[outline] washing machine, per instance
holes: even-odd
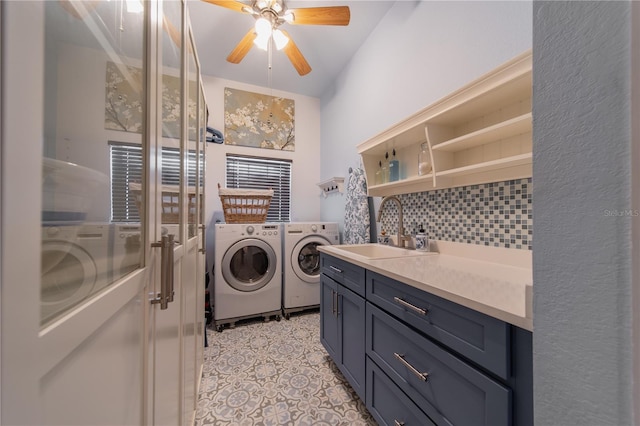
[[[311,223],[294,223],[284,224],[283,245],[283,286],[282,305],[285,318],[289,319],[290,313],[318,307],[320,303],[320,254],[317,249],[318,246],[339,244],[339,228],[337,223],[327,222],[315,222]]]
[[[78,225],[50,225],[42,227],[41,268],[41,325],[50,322],[81,302],[105,287],[111,282],[109,270],[110,225],[102,223],[90,224]]]
[[[110,268],[113,282],[134,271],[141,266],[142,249],[141,228],[140,223],[115,223],[112,227],[111,264]]]
[[[281,263],[281,225],[273,223],[263,223],[259,224],[216,224],[214,238],[215,248],[214,299],[213,297],[214,325],[221,332],[225,324],[233,327],[238,320],[261,316],[267,321],[274,316],[279,321],[281,317],[282,272]]]

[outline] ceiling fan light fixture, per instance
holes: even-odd
[[[259,0],[256,2],[256,6],[259,8],[257,9],[263,9],[269,6],[269,1],[267,0]]]
[[[259,35],[254,39],[254,44],[259,48],[266,51],[268,50],[268,44],[271,38],[271,35],[265,36],[257,34]]]
[[[273,32],[272,36],[277,50],[280,50],[286,46],[289,41],[289,39],[281,30],[277,29]]]
[[[259,39],[261,37],[265,37],[268,39],[271,35],[273,30],[272,27],[272,23],[267,19],[263,17],[257,19],[255,25],[255,29]]]

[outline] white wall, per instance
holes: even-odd
[[[322,163],[321,175],[323,179],[334,176],[347,176],[348,167],[360,166],[360,159],[356,149],[357,145],[531,47],[531,2],[397,1],[337,79],[335,86],[322,99]],[[344,197],[334,196],[322,201],[322,220],[344,222]]]
[[[206,184],[207,188],[206,209],[208,266],[210,270],[213,263],[213,229],[216,218],[221,217],[221,204],[218,194],[217,184],[225,185],[225,159],[227,153],[292,160],[291,221],[316,221],[320,219],[320,206],[321,190],[316,185],[320,180],[320,99],[282,91],[271,90],[267,87],[256,86],[209,76],[203,76],[203,84],[209,111],[208,126],[212,127],[224,132],[224,88],[229,87],[252,92],[282,97],[294,100],[295,106],[295,151],[282,151],[211,143],[207,144]]]
[[[631,2],[544,2],[534,2],[533,72],[534,80],[533,113],[534,156],[533,161],[534,237],[533,257],[534,275],[534,380],[536,425],[623,425],[638,424],[638,419],[633,419],[632,346],[632,265],[640,260],[632,250],[638,243],[638,236],[632,241],[632,224],[638,222],[637,211],[632,208],[631,139],[631,114]]]

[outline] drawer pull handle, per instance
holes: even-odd
[[[399,421],[396,419],[394,419],[394,426],[404,426],[405,424],[404,422],[400,421]]]
[[[427,372],[423,373],[420,372],[414,367],[404,359],[404,356],[394,352],[394,354],[395,358],[399,360],[401,363],[421,380],[426,382],[428,378],[428,374]]]
[[[329,265],[329,268],[338,273],[343,273],[343,271],[342,270],[338,268],[333,266],[334,265]]]
[[[428,313],[428,310],[423,309],[415,306],[413,304],[409,303],[402,299],[397,297],[394,297],[394,301],[418,313],[418,314],[425,315]]]

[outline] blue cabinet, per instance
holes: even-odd
[[[322,273],[338,282],[342,285],[364,298],[365,296],[365,269],[334,257],[322,254],[320,260]]]
[[[399,425],[408,426],[434,426],[436,425],[419,407],[408,397],[397,386],[374,362],[367,358],[366,363],[366,403],[367,407],[380,424],[386,426],[395,426]]]
[[[330,356],[334,361],[338,359],[338,318],[336,314],[337,304],[338,284],[333,280],[321,274],[320,281],[321,294],[320,305],[321,316],[320,331],[320,338],[322,344]]]
[[[321,342],[380,425],[474,425],[533,426],[532,333],[374,272],[322,253]]]
[[[510,325],[497,319],[412,287],[371,271],[367,271],[366,299],[403,321],[416,328],[430,337],[444,344],[461,355],[505,379],[510,376]]]
[[[364,361],[365,347],[365,302],[364,298],[353,292],[337,281],[324,274],[324,269],[320,279],[321,289],[321,323],[320,334],[321,342],[344,376],[361,399],[365,400],[365,365]],[[364,291],[364,271],[363,269],[361,285]]]
[[[367,354],[371,360],[393,380],[401,390],[437,424],[503,426],[511,424],[511,390],[476,368],[370,303],[366,304],[367,321]]]

